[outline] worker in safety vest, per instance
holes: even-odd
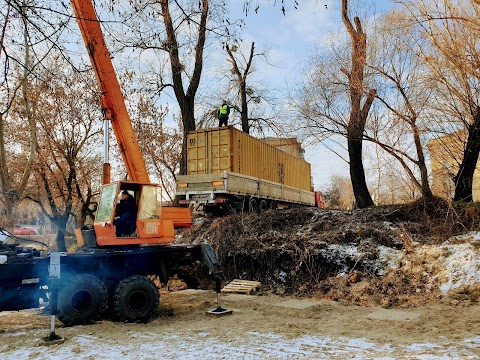
[[[223,100],[222,104],[219,108],[217,112],[217,117],[219,121],[219,127],[228,125],[228,119],[230,111],[230,107],[229,106],[225,100]]]

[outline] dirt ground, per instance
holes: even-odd
[[[218,318],[206,316],[206,311],[216,307],[216,294],[211,291],[213,284],[204,267],[199,265],[189,270],[193,277],[185,280],[191,289],[175,292],[162,290],[158,316],[148,324],[125,324],[103,320],[91,325],[66,327],[58,323],[57,333],[67,339],[63,344],[37,348],[38,341],[49,333],[50,318],[36,310],[0,313],[0,354],[7,359],[241,359],[475,359],[480,358],[480,206],[476,204],[451,204],[438,200],[428,204],[421,201],[411,204],[345,212],[333,210],[295,209],[253,215],[237,214],[222,218],[198,217],[193,227],[180,233],[176,241],[180,243],[209,243],[221,261],[226,284],[233,279],[256,280],[263,284],[254,295],[230,294],[222,296],[222,307],[233,310],[233,315]]]
[[[3,359],[112,359],[116,358],[139,359],[260,359],[342,359],[346,358],[473,359],[480,357],[480,306],[445,303],[439,300],[426,305],[404,309],[391,309],[345,305],[340,302],[275,295],[224,295],[222,306],[232,310],[234,314],[218,318],[207,316],[205,311],[215,307],[215,293],[196,289],[177,292],[161,292],[161,305],[158,317],[148,324],[124,324],[104,320],[91,325],[63,327],[59,323],[56,333],[66,338],[65,344],[46,346],[37,346],[40,339],[49,333],[50,318],[36,310],[0,313],[0,352]]]

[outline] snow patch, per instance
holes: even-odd
[[[4,333],[0,334],[0,336],[5,337],[16,337],[26,335],[28,334],[25,332],[17,332],[15,333]]]
[[[440,290],[445,293],[453,289],[458,288],[463,285],[472,285],[475,283],[480,282],[480,255],[477,248],[476,248],[470,244],[459,244],[457,245],[444,245],[443,248],[449,252],[449,255],[443,259],[445,270],[439,274],[448,279],[447,281],[440,286]]]
[[[85,337],[73,337],[64,344],[41,349],[27,345],[4,353],[8,358],[23,359],[54,360],[58,359],[67,360],[75,360],[79,358],[112,359],[156,359],[167,353],[169,359],[228,359],[239,358],[247,360],[266,359],[324,359],[339,358],[360,359],[371,358],[394,359],[400,357],[413,357],[420,360],[462,358],[475,358],[476,348],[480,347],[480,337],[459,341],[455,344],[448,346],[431,343],[417,343],[406,345],[378,344],[362,338],[335,338],[309,335],[292,338],[277,334],[257,332],[248,332],[246,337],[236,340],[226,340],[221,337],[214,337],[206,338],[204,333],[193,337],[191,333],[179,334],[155,334],[149,341],[145,341],[151,333],[141,337],[128,343],[120,343],[116,340],[102,338],[88,337],[88,340],[96,339],[91,343],[85,344]]]
[[[397,269],[399,265],[400,260],[403,254],[404,253],[400,250],[395,249],[384,246],[379,246],[378,249],[379,252],[377,262],[377,274],[381,276],[386,274],[390,269]]]
[[[415,250],[411,253],[405,254],[401,261],[403,268],[408,271],[423,274],[429,278],[430,286],[438,286],[441,292],[445,293],[463,286],[469,286],[480,282],[480,232],[473,232],[453,237],[439,245],[427,245],[419,246],[416,244]]]

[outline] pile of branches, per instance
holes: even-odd
[[[328,210],[308,208],[296,208],[285,210],[270,210],[260,214],[248,215],[239,213],[219,218],[198,218],[193,227],[182,234],[180,241],[192,243],[210,243],[221,262],[224,275],[228,281],[235,278],[262,281],[262,289],[279,293],[303,295],[320,294],[331,297],[346,296],[349,290],[362,280],[366,280],[373,286],[361,288],[360,295],[351,294],[352,301],[360,301],[372,292],[388,294],[415,292],[421,286],[421,280],[409,274],[397,274],[393,279],[402,279],[397,287],[388,285],[387,278],[385,284],[379,282],[386,273],[380,257],[380,252],[390,249],[397,252],[409,249],[413,242],[430,243],[439,243],[456,234],[479,228],[480,220],[480,211],[475,205],[451,204],[437,199],[433,202],[418,201],[404,206],[386,206],[352,211]]]

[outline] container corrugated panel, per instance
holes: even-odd
[[[296,157],[304,159],[304,151],[301,145],[296,138],[266,138],[261,140],[279,149]]]
[[[192,132],[188,134],[187,175],[206,174],[219,174],[228,171],[272,181],[311,192],[311,185],[310,164],[304,160],[286,153],[233,127],[223,127],[221,128],[203,129]]]

